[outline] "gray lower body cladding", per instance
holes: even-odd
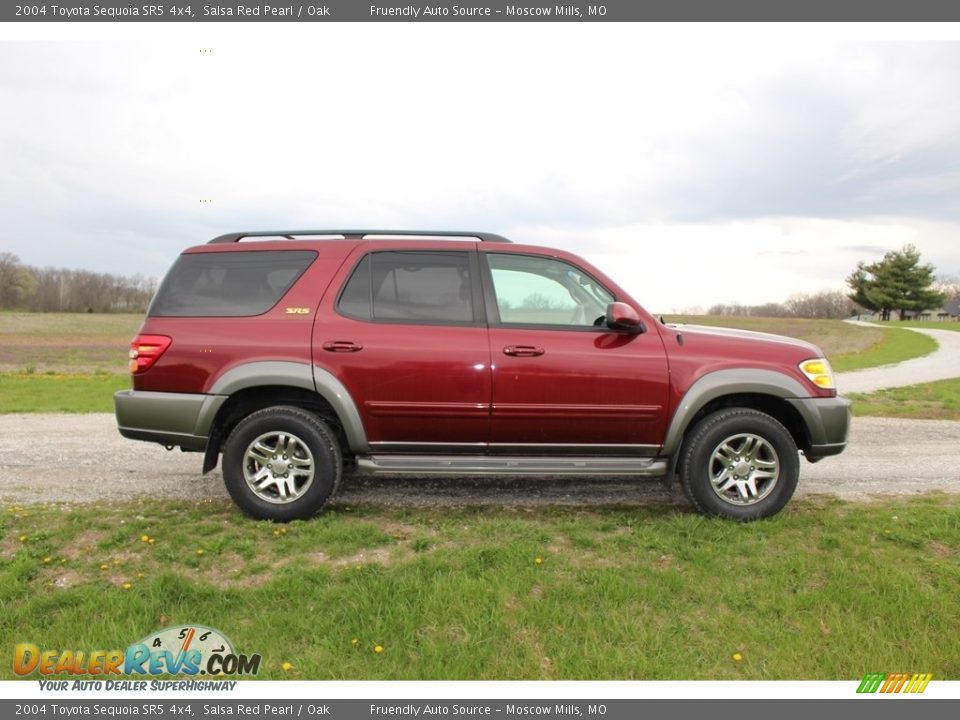
[[[809,446],[805,451],[806,458],[814,462],[825,457],[841,453],[846,446],[851,419],[851,401],[839,396],[832,398],[792,398],[786,399],[797,411],[803,419],[809,438]]]
[[[126,438],[154,442],[170,446],[179,446],[186,450],[205,450],[210,429],[217,412],[227,396],[213,395],[156,392],[128,390],[118,392],[114,396],[115,412],[120,434]]]

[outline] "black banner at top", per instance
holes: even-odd
[[[955,0],[808,0],[801,2],[782,0],[591,0],[587,2],[553,3],[540,0],[492,1],[476,0],[419,2],[363,0],[325,0],[321,2],[252,2],[248,0],[198,3],[178,1],[143,3],[120,0],[64,0],[60,2],[29,2],[0,5],[0,21],[7,22],[541,22],[709,21],[830,22],[943,22],[960,20],[960,3]]]

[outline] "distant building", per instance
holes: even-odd
[[[927,321],[933,320],[938,321],[960,321],[960,298],[955,298],[944,303],[942,307],[937,309],[920,311],[906,311],[904,314],[904,319]]]

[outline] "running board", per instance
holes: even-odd
[[[410,455],[370,455],[357,458],[357,469],[360,473],[370,475],[446,475],[450,476],[469,475],[564,475],[587,476],[634,476],[659,477],[667,474],[667,459],[628,457],[573,457],[481,456],[448,455],[444,456]]]

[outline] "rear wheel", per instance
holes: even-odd
[[[243,419],[232,431],[225,444],[223,458],[223,475],[226,487],[234,502],[246,513],[256,518],[283,521],[308,518],[318,513],[333,497],[339,486],[342,473],[342,461],[340,449],[334,434],[322,420],[301,408],[290,406],[276,406],[257,411]]]
[[[704,514],[742,520],[753,520],[772,516],[781,510],[793,495],[799,478],[799,459],[796,444],[787,429],[774,418],[761,412],[746,408],[728,408],[706,416],[693,427],[681,453],[679,468],[680,480],[686,495],[698,510]]]

